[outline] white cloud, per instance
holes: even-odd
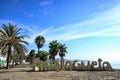
[[[24,29],[25,29],[31,33],[34,33],[33,29],[28,26],[21,24],[17,25],[19,26],[19,25]]]
[[[118,5],[116,5],[116,6],[106,11],[102,12],[98,14],[98,13],[92,18],[86,21],[72,24],[67,25],[63,25],[63,26],[57,28],[55,27],[51,27],[47,29],[44,30],[34,29],[34,30],[29,27],[30,26],[20,25],[25,27],[22,28],[28,29],[26,30],[31,31],[28,33],[30,33],[31,39],[29,39],[27,40],[31,43],[33,43],[36,36],[41,35],[45,36],[45,37],[47,41],[56,40],[70,40],[82,38],[91,37],[102,37],[119,36],[120,34],[120,6]],[[10,20],[0,20],[0,23],[12,22]],[[31,32],[34,33],[34,35],[33,33],[31,37]],[[14,23],[19,24],[19,23],[14,22]],[[44,4],[47,4],[45,1]],[[35,28],[35,26],[33,27]],[[38,26],[37,27],[38,29]]]
[[[30,15],[27,16],[31,18],[35,17],[35,15],[34,14],[30,14]]]
[[[42,1],[41,3],[40,1],[40,6],[44,6],[42,7],[52,5],[54,3],[51,1]]]
[[[40,2],[40,6],[41,6],[43,10],[42,9],[43,13],[43,16],[47,16],[53,13],[52,12],[53,6],[52,8],[54,1],[52,0],[45,0]]]
[[[21,24],[17,22],[10,20],[0,20],[0,23],[2,23],[6,24],[10,23],[14,25],[17,25],[17,27],[22,28],[22,33],[25,35],[27,35],[31,38],[26,38],[24,39],[30,43],[33,43],[34,41],[34,36],[31,35],[34,35],[34,29],[29,26],[27,26],[23,24]],[[1,25],[2,25],[3,24],[1,24]]]
[[[26,31],[28,31],[25,33],[29,32],[30,33],[34,33],[33,29],[28,26],[25,25],[11,20],[0,20],[0,23],[2,23],[6,24],[10,23],[14,25],[16,25]],[[3,24],[1,24],[1,25],[2,25]]]
[[[0,23],[2,23],[6,24],[10,22],[14,22],[10,20],[0,20]]]
[[[42,35],[46,34],[54,28],[55,27],[51,27],[47,29],[46,29],[39,34]]]
[[[50,30],[48,29],[44,31],[46,32],[42,35],[46,36],[47,41],[56,40],[69,40],[88,37],[99,36],[97,37],[104,36],[119,36],[118,34],[120,33],[119,28],[120,30],[120,6],[118,5],[116,6],[115,7],[108,10],[100,13],[98,14],[93,18],[87,21],[82,22],[68,25],[62,26],[58,28],[51,28]]]

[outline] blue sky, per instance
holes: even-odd
[[[35,37],[39,35],[43,35],[46,39],[46,43],[42,49],[43,50],[48,50],[48,46],[49,42],[53,40],[57,40],[62,43],[65,43],[68,48],[68,53],[65,58],[70,59],[76,59],[74,58],[80,59],[97,60],[99,57],[103,59],[114,63],[119,63],[120,61],[120,57],[119,59],[120,53],[120,0],[0,0],[0,24],[11,22],[13,24],[17,24],[19,28],[20,27],[23,28],[22,33],[28,35],[32,38],[28,39],[25,39],[30,42],[29,49],[29,50],[33,49],[37,50],[37,48],[34,42]]]

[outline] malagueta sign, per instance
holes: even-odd
[[[111,71],[112,69],[112,68],[109,62],[107,61],[102,62],[102,59],[99,58],[98,61],[91,61],[93,62],[87,61],[87,66],[84,62],[84,61],[79,62],[77,61],[66,61],[65,65],[63,61],[63,65],[59,64],[59,62],[57,61],[52,61],[48,63],[49,62],[45,62],[38,60],[40,59],[34,59],[33,64],[33,70],[36,71],[44,71],[57,70],[55,71],[64,70],[70,70],[85,71],[90,71],[94,70],[103,71]]]

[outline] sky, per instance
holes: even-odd
[[[41,50],[45,50],[48,51],[49,49],[48,47],[50,42],[53,40],[57,40],[62,43],[66,44],[68,52],[65,57],[67,59],[97,60],[99,58],[103,59],[103,61],[108,61],[112,63],[120,63],[120,57],[119,59],[120,53],[120,0],[0,0],[0,25],[4,24],[13,23],[11,24],[16,25],[21,28],[22,28],[22,33],[29,36],[31,38],[27,39],[24,40],[26,40],[31,44],[27,47],[29,47],[29,52],[31,49],[35,49],[37,53],[37,48],[34,42],[35,37],[39,35],[40,35],[44,36],[46,40],[45,44]]]

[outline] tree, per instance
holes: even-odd
[[[46,51],[38,51],[40,52],[36,54],[36,58],[38,58],[42,61],[46,61],[48,57],[46,56],[48,56],[48,52]]]
[[[28,57],[31,63],[32,63],[35,53],[35,51],[36,50],[32,49],[29,54]]]
[[[3,47],[7,48],[7,64],[6,69],[10,68],[9,67],[9,62],[11,54],[13,49],[18,53],[22,52],[20,51],[27,52],[27,48],[26,45],[30,44],[26,41],[24,41],[24,38],[29,36],[24,35],[20,35],[21,32],[19,32],[23,29],[17,27],[16,25],[12,25],[10,22],[8,25],[4,24],[2,25],[2,29],[0,31],[2,34],[1,38],[0,36],[0,42],[5,46]]]
[[[14,51],[13,51],[11,55],[11,59],[13,60],[13,68],[15,63],[16,65],[19,61],[21,65],[23,59],[24,61],[25,59],[25,53],[21,50],[20,52]]]
[[[39,53],[39,49],[42,48],[45,42],[45,38],[42,36],[38,36],[35,38],[35,42],[37,46],[38,50]]]
[[[17,61],[15,62],[19,61],[21,65],[23,59],[24,61],[26,57],[24,52],[22,50],[21,52],[17,54]]]
[[[16,59],[17,59],[17,54],[11,54],[10,59],[11,61],[12,59],[12,67],[14,67]]]
[[[64,58],[62,58],[66,55],[64,54],[67,53],[67,46],[66,48],[65,44],[60,44],[59,47],[59,55],[61,58],[61,62],[60,60],[61,64],[61,68],[64,69]]]
[[[49,56],[50,54],[49,58],[50,58],[54,61],[55,60],[55,56],[58,54],[59,48],[59,42],[58,44],[57,40],[55,40],[49,43]]]

